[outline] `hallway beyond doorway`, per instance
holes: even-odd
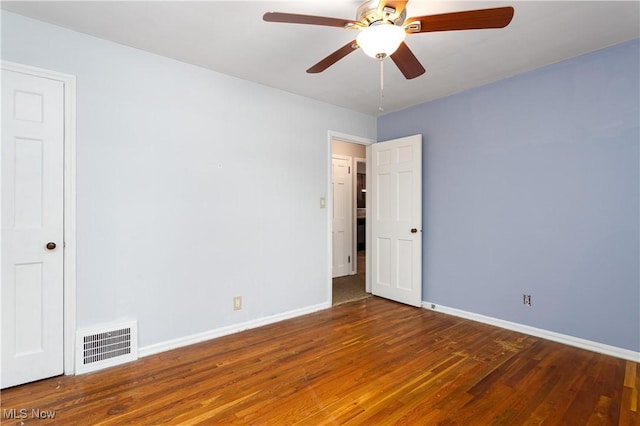
[[[365,272],[366,252],[362,250],[357,253],[357,269],[358,273],[354,275],[349,275],[332,279],[333,290],[332,305],[335,306],[345,303],[366,298],[371,296],[371,294],[365,291]]]

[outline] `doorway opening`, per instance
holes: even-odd
[[[366,191],[367,186],[366,157],[367,146],[359,142],[341,138],[331,137],[331,199],[332,237],[331,241],[332,253],[332,305],[334,306],[372,296],[367,290],[366,280],[367,214],[367,202]]]

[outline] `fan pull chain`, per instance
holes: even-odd
[[[380,92],[379,107],[379,111],[383,113],[384,109],[382,105],[383,104],[384,92],[384,57],[380,57]]]

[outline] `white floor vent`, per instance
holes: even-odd
[[[76,374],[81,374],[129,362],[138,359],[137,321],[133,321],[104,327],[79,330],[76,337]]]

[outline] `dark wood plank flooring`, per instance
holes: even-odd
[[[218,424],[296,425],[344,424],[481,425],[638,425],[640,370],[638,364],[490,326],[373,297],[300,317],[145,358],[129,364],[75,377],[58,377],[4,390],[0,395],[4,424],[122,425],[129,424],[213,425]],[[55,419],[41,420],[33,417],[32,409],[55,413]],[[22,408],[28,413],[24,419],[8,419],[12,413],[20,415]]]

